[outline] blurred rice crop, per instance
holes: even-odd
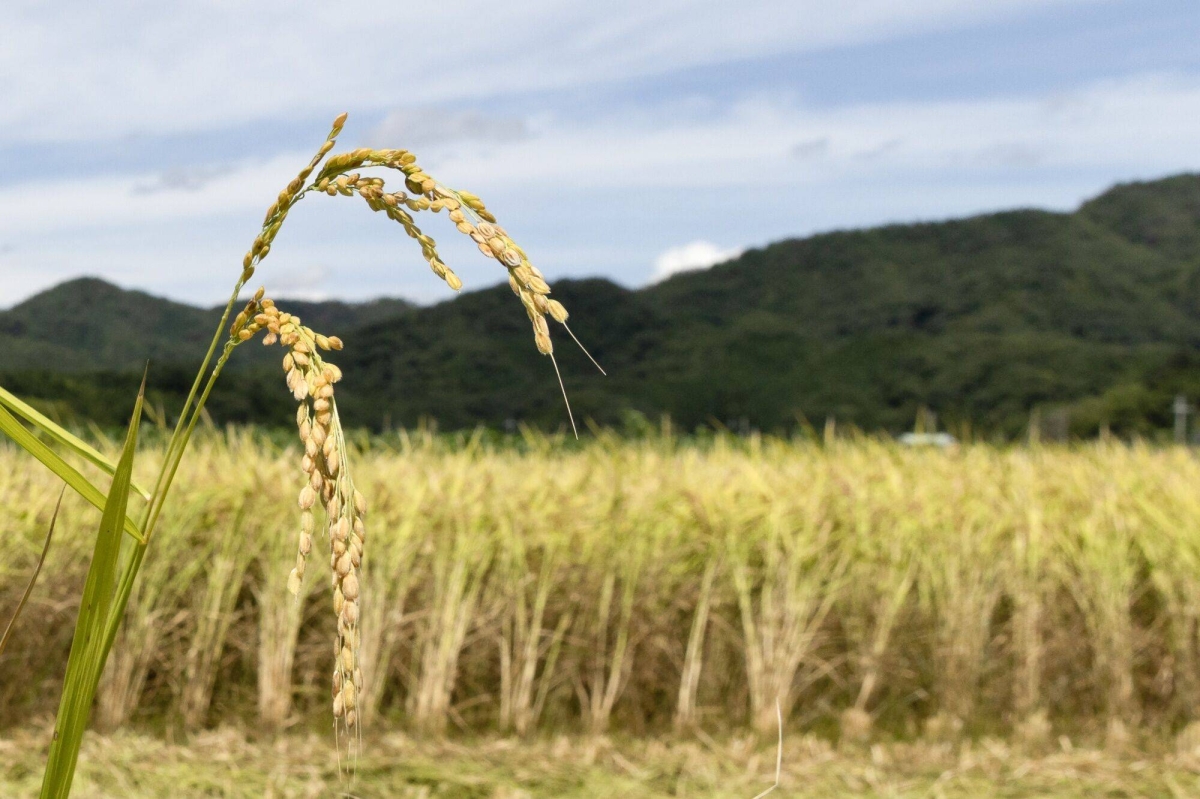
[[[576,448],[529,436],[517,447],[396,435],[359,442],[355,479],[373,508],[363,590],[364,719],[377,731],[402,731],[414,736],[471,733],[651,735],[666,731],[774,735],[774,704],[781,701],[789,730],[852,740],[1002,736],[1034,744],[1083,734],[1118,751],[1148,736],[1197,736],[1200,690],[1200,464],[1191,450],[1111,443],[1001,448],[974,443],[953,451],[909,449],[870,439],[811,442],[732,437],[686,446],[665,437],[632,441],[602,436]],[[174,502],[138,584],[98,695],[98,726],[191,732],[237,725],[258,730],[319,729],[328,722],[329,584],[310,579],[300,604],[284,589],[295,542],[297,453],[249,430],[205,434],[181,469]],[[68,494],[44,575],[0,664],[0,724],[12,734],[54,713],[97,512]],[[14,606],[39,551],[58,488],[55,478],[8,446],[0,454],[5,555],[0,561],[0,616]],[[139,461],[149,475],[160,454],[150,450]]]

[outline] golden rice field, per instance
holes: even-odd
[[[945,795],[984,795],[944,778],[968,758],[960,776],[993,784],[988,762],[1017,782],[1065,772],[1118,787],[1142,774],[1167,795],[1198,791],[1200,719],[1200,460],[1188,449],[1116,444],[998,448],[971,444],[950,452],[909,449],[867,439],[830,443],[721,439],[701,445],[601,438],[578,447],[533,437],[514,447],[394,436],[370,440],[352,459],[355,482],[370,501],[362,583],[362,778],[367,785],[386,752],[405,762],[412,796],[635,795],[752,796],[772,779],[777,700],[785,713],[785,784],[794,796],[821,783],[804,769],[821,762],[839,791],[910,777],[918,796],[941,780]],[[286,590],[299,521],[300,452],[244,430],[196,440],[141,574],[98,693],[93,735],[84,750],[78,795],[121,795],[119,765],[143,751],[161,751],[147,774],[226,762],[260,763],[260,771],[197,795],[301,795],[325,776],[294,777],[289,790],[264,788],[282,747],[325,754],[296,768],[333,768],[328,673],[336,626],[325,564],[313,563],[299,602]],[[56,704],[98,512],[68,495],[44,572],[0,667],[0,788],[33,785]],[[37,558],[59,488],[55,478],[26,456],[4,446],[0,458],[5,556],[0,559],[0,617],[6,621]],[[601,769],[607,789],[543,789]],[[663,774],[702,781],[672,794]],[[451,788],[418,792],[441,768]],[[142,453],[138,473],[154,474],[154,446]],[[611,786],[646,777],[640,794]],[[207,746],[226,752],[225,760],[195,755]]]

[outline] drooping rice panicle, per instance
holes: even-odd
[[[320,352],[343,349],[341,339],[320,334],[301,324],[301,318],[279,310],[260,290],[235,322],[237,336],[244,341],[265,329],[264,345],[280,344],[288,350],[282,362],[288,388],[298,402],[297,425],[304,451],[300,465],[306,479],[298,498],[301,520],[296,560],[288,579],[289,591],[298,596],[312,548],[315,528],[314,508],[319,504],[325,509],[325,532],[329,547],[337,631],[333,677],[333,715],[350,730],[357,726],[357,698],[362,688],[362,674],[359,662],[359,599],[366,510],[365,498],[354,486],[347,461],[345,436],[335,407],[334,386],[343,375],[336,365],[324,361]]]

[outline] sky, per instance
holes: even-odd
[[[0,39],[0,308],[67,279],[86,274],[195,304],[223,302],[268,206],[321,142],[334,115],[350,112],[340,145],[411,149],[428,172],[447,185],[476,192],[549,279],[602,275],[632,288],[733,257],[745,249],[826,230],[955,217],[1015,207],[1068,210],[1115,183],[1200,169],[1200,5],[1191,0],[738,0],[456,2],[61,2],[6,0]],[[274,296],[357,299],[391,295],[431,303],[451,297],[400,228],[355,200],[315,195],[296,207],[257,276]],[[441,216],[424,215],[423,226],[470,290],[500,282],[504,274]]]

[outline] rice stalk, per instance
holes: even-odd
[[[728,550],[744,640],[752,728],[765,735],[775,729],[775,708],[781,706],[785,718],[791,713],[797,694],[797,679],[803,666],[811,666],[819,632],[840,591],[843,566],[830,555],[828,544],[829,525],[818,516],[801,520],[797,530],[782,513],[768,511],[761,521],[765,528],[765,539],[748,544],[731,531]]]
[[[174,517],[159,528],[157,545],[160,556],[145,567],[140,580],[135,584],[125,608],[125,615],[97,691],[96,724],[103,731],[111,731],[125,724],[139,704],[149,673],[164,651],[176,650],[168,642],[186,621],[186,606],[180,599],[207,562],[203,558],[191,557],[195,543],[189,534],[208,503],[209,497],[202,495],[192,501],[181,516]]]
[[[361,661],[363,676],[363,688],[359,700],[359,712],[362,723],[368,724],[379,714],[388,682],[393,672],[397,655],[406,632],[411,626],[408,616],[409,605],[421,574],[418,565],[418,550],[422,537],[417,533],[423,514],[425,492],[423,488],[416,491],[397,507],[390,506],[385,491],[374,492],[382,499],[376,512],[388,534],[380,537],[363,560],[362,575],[363,584]]]
[[[449,723],[453,697],[459,673],[459,660],[468,636],[474,625],[482,593],[495,557],[495,544],[488,534],[493,519],[464,511],[472,505],[467,476],[473,457],[470,452],[459,456],[449,466],[439,504],[437,533],[442,537],[443,545],[426,544],[434,551],[428,560],[429,585],[423,599],[424,611],[418,618],[418,632],[414,649],[416,661],[408,701],[409,714],[416,729],[428,734],[441,735]],[[450,502],[456,497],[462,505]]]
[[[1059,566],[1064,571],[1063,582],[1078,606],[1088,629],[1094,677],[1102,696],[1108,741],[1115,749],[1126,746],[1131,726],[1138,722],[1134,681],[1136,651],[1132,607],[1138,586],[1138,564],[1135,558],[1135,538],[1130,518],[1122,508],[1117,486],[1110,480],[1094,474],[1098,479],[1092,488],[1090,508],[1082,509],[1076,533],[1058,541],[1063,553]]]
[[[498,722],[500,730],[526,735],[533,730],[543,709],[546,695],[555,678],[558,660],[572,617],[570,605],[561,610],[552,625],[548,612],[552,593],[561,591],[566,559],[561,542],[547,541],[533,550],[526,539],[534,536],[514,529],[522,515],[515,507],[506,517],[506,533],[493,584],[500,622],[496,637],[499,657],[499,701]]]
[[[248,534],[246,519],[249,506],[257,492],[248,487],[217,507],[218,520],[212,524],[214,535],[201,537],[205,547],[201,556],[208,566],[202,583],[193,593],[189,609],[190,626],[176,711],[187,730],[197,730],[204,726],[211,703],[221,657],[235,614],[235,606],[252,562],[259,554],[259,542]],[[253,456],[250,450],[255,442],[248,436],[226,438],[233,457],[215,464],[211,461],[222,453],[209,448],[202,453],[211,468],[228,468]]]

